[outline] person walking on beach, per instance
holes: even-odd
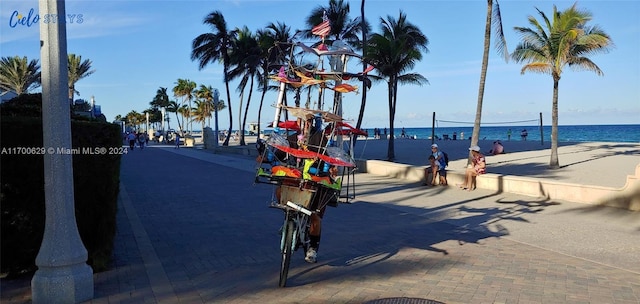
[[[507,132],[508,141],[510,141],[511,135],[512,135],[512,131],[510,127]]]
[[[464,137],[464,132],[460,132],[460,139],[462,140],[466,139]]]
[[[521,137],[523,141],[526,141],[526,139],[528,135],[528,133],[526,129],[523,129],[521,132]]]
[[[175,148],[178,149],[180,148],[180,137],[179,133],[175,133]]]
[[[476,186],[476,176],[486,173],[486,161],[484,155],[480,151],[480,147],[476,145],[469,148],[473,156],[472,160],[472,164],[470,164],[466,170],[465,175],[465,179],[464,184],[458,184],[459,188],[469,191],[475,190]]]

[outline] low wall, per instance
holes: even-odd
[[[542,197],[552,200],[563,200],[573,202],[608,206],[635,211],[640,211],[640,164],[636,167],[635,175],[629,175],[625,185],[621,188],[604,187],[588,185],[571,184],[549,180],[489,173],[479,176],[476,181],[477,188],[501,192],[505,192],[537,197]],[[359,172],[402,179],[411,182],[424,182],[424,172],[425,166],[416,166],[376,160],[360,160],[356,160]],[[464,183],[464,171],[447,170],[447,178],[449,185]]]

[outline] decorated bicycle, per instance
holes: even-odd
[[[348,202],[355,197],[354,185],[355,161],[349,151],[353,151],[352,147],[344,148],[343,138],[348,138],[352,146],[356,136],[367,136],[366,132],[353,127],[342,118],[342,93],[357,92],[358,86],[349,84],[347,80],[363,81],[368,71],[357,73],[347,72],[347,62],[353,58],[360,60],[360,56],[338,41],[334,41],[330,47],[323,42],[313,46],[292,41],[282,48],[289,51],[288,60],[279,67],[271,79],[279,83],[280,89],[273,122],[273,132],[265,139],[258,140],[257,147],[259,152],[256,182],[275,185],[270,207],[284,211],[284,223],[281,229],[281,247],[282,259],[279,286],[285,287],[293,251],[304,248],[306,262],[316,263],[321,233],[321,223],[326,207]],[[292,87],[296,93],[296,106],[286,106],[285,90]],[[299,106],[300,92],[304,89],[309,94],[305,106]],[[338,92],[330,103],[323,102],[328,89]],[[318,93],[315,104],[311,102],[311,91]],[[319,26],[313,32],[325,38],[318,30]]]

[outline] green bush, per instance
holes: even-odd
[[[1,250],[0,271],[12,275],[34,270],[36,257],[43,237],[45,218],[44,177],[44,155],[7,153],[7,148],[22,147],[43,147],[42,122],[41,118],[18,116],[4,116],[7,111],[3,108],[0,128],[1,132],[0,150],[3,152],[0,159],[0,172]],[[116,154],[108,155],[81,153],[72,156],[74,177],[75,214],[79,232],[89,256],[88,262],[96,272],[106,270],[110,260],[116,228],[117,197],[119,189],[119,179],[121,155]],[[88,148],[103,147],[107,149],[121,147],[122,143],[119,125],[97,122],[72,121],[72,148]],[[29,111],[36,111],[32,107]]]

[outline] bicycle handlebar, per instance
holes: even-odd
[[[312,211],[309,210],[290,201],[287,201],[287,205],[295,210],[303,213],[307,215],[307,216],[311,216],[312,215]]]

